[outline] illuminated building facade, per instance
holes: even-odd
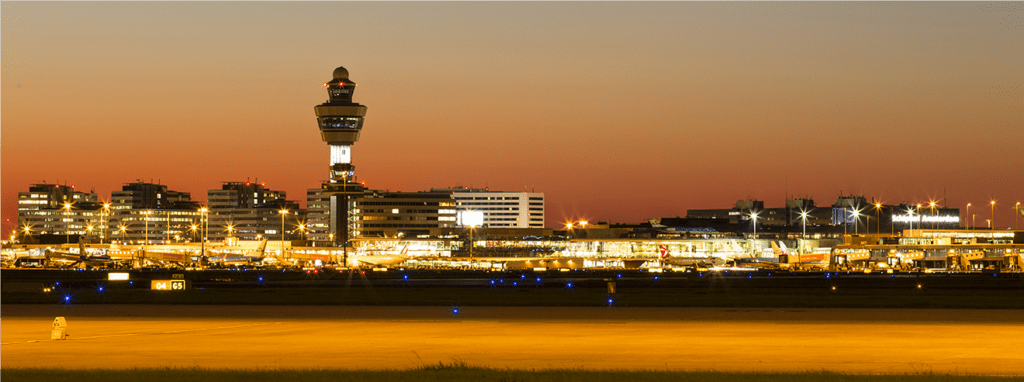
[[[266,188],[265,183],[256,183],[248,182],[224,182],[221,189],[208,190],[209,209],[208,236],[211,241],[222,241],[230,236],[242,240],[259,240],[265,237],[271,240],[282,240],[282,218],[283,217],[284,240],[298,240],[304,237],[305,210],[300,208],[297,202],[286,200],[286,192]],[[280,213],[283,209],[288,213]]]
[[[220,190],[208,190],[207,194],[209,207],[212,210],[223,210],[243,208],[251,208],[263,204],[285,199],[286,195],[286,191],[277,191],[266,188],[264,183],[247,182],[224,182]]]
[[[543,193],[513,192],[492,191],[484,189],[450,188],[452,189],[432,189],[431,192],[450,192],[455,200],[457,211],[479,211],[483,213],[483,227],[504,228],[544,228],[545,201]]]
[[[191,200],[191,193],[172,190],[166,185],[138,181],[123,185],[121,191],[112,191],[110,204],[111,216],[107,230],[111,239],[122,242],[152,244],[190,241],[192,225],[201,220],[200,204]]]
[[[50,184],[38,184],[29,186],[29,192],[18,192],[18,211],[25,211],[47,209],[62,208],[65,203],[93,202],[97,202],[97,195],[93,192],[87,193],[74,190],[73,186]]]
[[[306,207],[307,215],[306,223],[308,240],[316,242],[333,242],[333,233],[330,222],[331,218],[331,196],[324,193],[324,188],[307,189],[307,203]]]
[[[190,193],[171,190],[165,185],[142,182],[124,184],[121,191],[113,191],[111,194],[111,208],[116,211],[121,210],[132,209],[145,210],[143,209],[175,208],[175,204],[190,203],[191,201]]]
[[[784,208],[766,208],[763,201],[755,200],[741,200],[736,202],[732,209],[699,209],[687,210],[687,219],[709,219],[727,221],[731,224],[752,227],[752,215],[756,213],[758,227],[802,226],[804,222],[801,214],[807,212],[807,226],[829,225],[832,217],[832,210],[828,208],[818,208],[812,199],[793,199],[786,200]]]
[[[111,240],[129,244],[160,244],[184,242],[197,242],[201,236],[201,230],[192,228],[202,222],[202,214],[199,209],[198,203],[178,203],[170,208],[136,209],[117,209],[109,229]]]
[[[449,192],[397,192],[367,191],[366,194],[354,200],[355,206],[353,213],[357,220],[354,236],[367,237],[411,237],[429,235],[431,231],[443,228],[454,228],[456,221],[456,203]]]
[[[18,223],[19,235],[52,235],[79,236],[91,233],[100,234],[103,216],[95,211],[103,207],[97,203],[97,195],[93,192],[86,193],[75,190],[73,186],[50,184],[37,184],[29,186],[29,192],[18,192]]]

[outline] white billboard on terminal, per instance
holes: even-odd
[[[472,211],[469,210],[465,211],[457,211],[457,224],[461,226],[467,226],[478,227],[483,225],[484,219],[484,213],[481,211]]]
[[[903,223],[916,222],[931,223],[960,223],[960,216],[950,216],[918,215],[911,215],[892,215],[892,222]]]

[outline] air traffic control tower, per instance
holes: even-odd
[[[354,180],[354,167],[351,163],[352,146],[358,141],[367,107],[353,102],[352,98],[356,85],[349,77],[348,71],[343,67],[339,67],[333,71],[333,79],[324,84],[328,91],[329,97],[328,101],[314,108],[322,138],[330,146],[330,182],[323,184],[324,194],[330,196],[330,230],[335,242],[347,246],[354,226],[354,222],[350,212],[353,198],[363,194],[363,187]]]

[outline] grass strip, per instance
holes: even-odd
[[[283,381],[289,382],[354,381],[363,382],[386,381],[488,381],[503,382],[552,381],[556,382],[583,381],[591,382],[614,381],[642,382],[649,381],[691,381],[714,382],[723,381],[778,382],[905,382],[928,381],[951,382],[984,381],[1024,381],[1024,377],[1009,377],[928,373],[904,374],[860,375],[823,371],[812,371],[796,373],[748,373],[701,371],[624,371],[495,369],[469,366],[456,362],[448,364],[443,363],[409,370],[281,370],[228,370],[196,368],[131,369],[123,370],[96,369],[90,370],[70,370],[50,368],[3,369],[0,373],[4,381],[89,382],[93,381],[126,382],[170,382],[193,381],[226,382]]]

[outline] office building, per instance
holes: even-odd
[[[450,192],[455,200],[457,211],[478,211],[483,213],[482,227],[501,228],[544,228],[545,206],[544,193],[491,191],[484,189],[448,188],[446,189],[432,189],[431,192]]]
[[[206,225],[207,237],[212,241],[224,241],[228,236],[243,240],[259,240],[265,237],[271,240],[297,240],[305,238],[305,210],[301,209],[296,201],[286,201],[286,192],[266,188],[265,183],[256,183],[248,182],[223,182],[221,189],[208,190],[207,194],[209,202],[209,217]]]
[[[366,237],[412,237],[429,235],[432,230],[455,227],[456,220],[456,203],[450,192],[403,192],[367,191],[364,195],[356,199],[353,213],[356,217],[355,236]]]

